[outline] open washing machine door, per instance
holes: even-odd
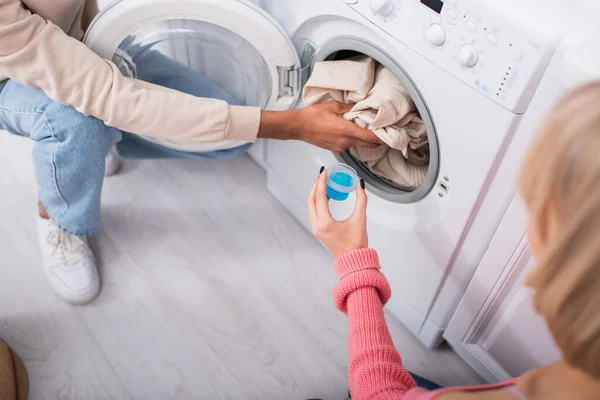
[[[199,96],[220,98],[231,104],[253,106],[279,111],[293,107],[297,100],[302,86],[303,71],[300,66],[300,60],[289,37],[271,17],[254,4],[240,0],[118,0],[105,7],[92,22],[84,39],[84,43],[103,58],[113,61],[125,75],[154,83]],[[236,147],[243,143],[231,141],[218,143],[181,143],[165,140],[148,139],[164,146],[178,150],[194,152],[206,152]]]

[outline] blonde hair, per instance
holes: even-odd
[[[546,244],[537,258],[537,266],[528,278],[527,285],[535,289],[534,302],[537,311],[545,318],[566,362],[600,379],[600,81],[576,89],[555,108],[546,124],[532,145],[522,169],[519,183],[520,191],[530,213],[530,232],[544,240],[550,214],[557,218],[558,232]]]

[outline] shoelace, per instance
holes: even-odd
[[[57,251],[61,251],[61,256],[67,266],[75,265],[84,259],[91,257],[87,248],[87,246],[81,238],[69,234],[53,226],[53,228],[48,235],[47,240],[48,244],[53,247],[51,255],[55,255]]]

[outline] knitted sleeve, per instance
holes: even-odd
[[[401,358],[395,348],[386,323],[383,308],[391,295],[391,288],[381,271],[377,252],[372,249],[360,249],[338,257],[335,262],[335,268],[341,282],[333,290],[336,307],[341,311],[347,314],[349,322],[349,351],[350,355],[349,376],[349,388],[354,400],[374,399],[378,400],[401,399],[408,390],[417,386],[410,374],[403,368]]]

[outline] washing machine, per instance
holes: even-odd
[[[304,65],[325,60],[335,60],[359,54],[371,56],[393,72],[409,91],[426,126],[430,145],[430,164],[425,182],[415,190],[407,191],[377,176],[348,153],[335,154],[301,143],[269,142],[267,146],[268,184],[273,194],[308,228],[309,222],[304,202],[320,166],[328,166],[340,161],[352,165],[366,182],[369,194],[368,225],[370,246],[378,250],[384,272],[392,285],[393,295],[386,308],[402,322],[428,347],[437,346],[505,211],[515,187],[508,185],[497,201],[489,201],[482,207],[525,115],[531,121],[541,121],[548,110],[536,108],[530,116],[529,105],[556,50],[570,34],[596,24],[589,11],[598,6],[589,2],[532,1],[432,0],[267,0],[266,8],[291,36]],[[345,216],[352,212],[354,199],[341,203],[330,202],[335,215]],[[518,166],[513,163],[501,174],[515,178]],[[527,140],[517,141],[524,147]]]
[[[100,13],[91,24],[84,41],[97,54],[116,63],[124,74],[137,78],[154,66],[143,63],[145,53],[159,54],[187,69],[186,80],[202,77],[234,97],[241,104],[277,111],[300,106],[301,91],[316,61],[343,59],[358,54],[371,56],[393,72],[408,90],[425,124],[429,140],[430,163],[424,184],[414,190],[405,190],[377,176],[348,153],[336,154],[299,142],[260,141],[250,153],[266,170],[269,190],[304,226],[309,226],[305,200],[320,168],[342,161],[355,167],[367,184],[369,195],[369,225],[370,245],[377,249],[394,294],[387,308],[429,347],[436,346],[494,231],[493,223],[479,230],[466,255],[463,246],[505,154],[524,115],[565,28],[575,26],[577,19],[547,30],[549,23],[531,24],[527,18],[545,22],[551,2],[527,0],[528,12],[519,11],[517,0],[500,2],[480,0],[265,0],[254,2],[239,0],[120,0],[100,3]],[[352,213],[354,198],[342,203],[331,204],[337,216]],[[189,151],[212,151],[215,144],[194,144]],[[469,265],[465,268],[456,268],[457,260]],[[181,151],[183,144],[172,144]]]

